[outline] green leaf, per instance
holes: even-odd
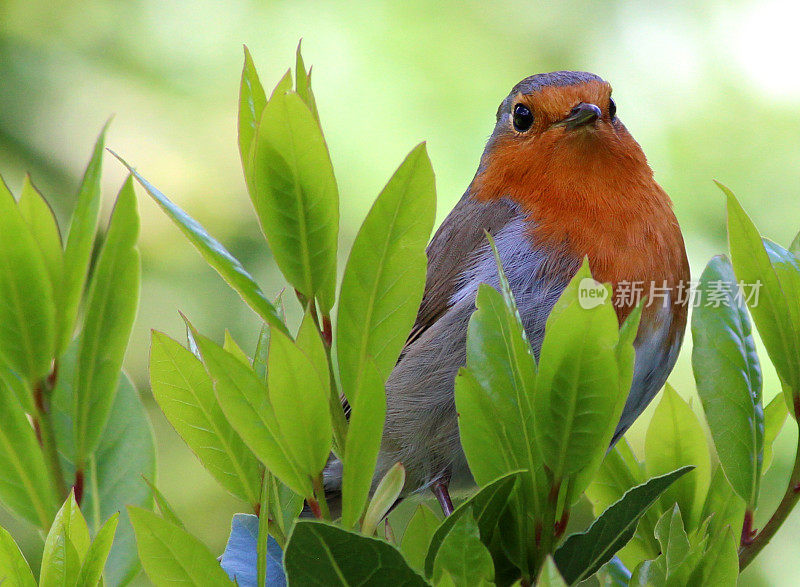
[[[721,468],[717,466],[713,473],[702,511],[701,520],[709,519],[709,525],[708,532],[712,537],[723,533],[726,526],[730,526],[736,536],[740,536],[746,507],[745,501],[734,491]]]
[[[537,587],[566,587],[567,584],[561,575],[554,561],[552,556],[548,555],[545,560],[536,583]]]
[[[235,356],[245,365],[250,366],[251,364],[251,360],[231,335],[228,329],[225,329],[224,335],[223,348],[227,351]]]
[[[109,123],[106,123],[96,141],[92,155],[84,174],[79,190],[66,241],[64,256],[64,272],[60,295],[63,302],[63,319],[59,324],[56,340],[56,356],[60,357],[71,341],[77,318],[78,310],[89,270],[98,222],[101,200],[101,178],[105,136]]]
[[[402,491],[405,484],[405,469],[402,464],[398,462],[393,465],[386,473],[378,484],[367,508],[362,526],[362,533],[366,535],[372,535],[375,531],[376,527],[396,502]]]
[[[639,519],[662,494],[678,479],[692,468],[684,467],[666,475],[654,478],[627,491],[621,499],[612,505],[595,520],[587,531],[570,536],[556,551],[554,557],[560,571],[568,583],[573,584],[590,577],[633,537]]]
[[[800,233],[799,231],[793,240],[788,250],[797,256],[800,256]]]
[[[691,408],[668,383],[649,425],[645,440],[646,467],[648,476],[661,476],[682,466],[691,465],[695,467],[693,471],[677,482],[660,498],[664,511],[671,511],[673,504],[677,503],[686,514],[686,527],[691,530],[697,527],[711,475],[711,463],[705,434],[697,417]]]
[[[326,145],[319,125],[301,98],[295,93],[274,95],[264,108],[256,136],[251,197],[262,227],[277,264],[291,285],[310,299],[317,296],[322,314],[328,314],[334,301],[339,213],[338,208],[338,191]]]
[[[10,368],[0,365],[0,394],[13,395],[22,407],[24,411],[30,414],[36,413],[36,408],[34,404],[32,391],[28,382],[22,378]]]
[[[150,358],[150,379],[154,397],[169,421],[215,479],[232,494],[253,505],[257,503],[260,479],[260,464],[226,419],[215,395],[213,383],[200,360],[178,343],[162,333],[153,330]]]
[[[270,400],[266,385],[254,372],[235,357],[206,337],[196,334],[196,339],[208,371],[214,381],[214,388],[221,407],[227,419],[236,431],[264,465],[297,493],[304,496],[309,496],[313,493],[309,479],[297,466],[282,436],[277,418]]]
[[[692,585],[737,585],[739,574],[738,546],[733,532],[730,527],[718,534],[711,534],[711,542],[703,556],[701,563],[695,570],[690,580]]]
[[[166,520],[171,523],[185,529],[185,525],[179,517],[171,505],[163,494],[149,479],[145,478],[145,481],[152,491],[155,502],[157,504],[160,515]]]
[[[29,566],[18,546],[9,532],[0,526],[0,583],[6,587],[36,587],[37,583]]]
[[[153,508],[153,493],[142,478],[154,478],[156,474],[155,438],[147,414],[131,381],[125,374],[120,372],[117,392],[105,430],[85,472],[84,489],[82,504],[93,532],[99,531],[102,523],[117,512],[122,511],[113,545],[105,569],[105,579],[111,584],[126,584],[141,570],[131,524],[124,506],[129,504],[147,508]],[[72,426],[73,390],[77,345],[76,340],[64,354],[59,366],[59,379],[52,398],[51,409],[55,436],[65,473],[72,475],[74,471],[74,451]]]
[[[71,491],[69,496],[57,514],[49,531],[45,542],[41,565],[40,582],[40,587],[58,586],[75,584],[80,572],[82,562],[90,547],[91,542],[88,527],[79,507],[75,501],[74,495]]]
[[[0,178],[0,282],[0,362],[33,383],[48,373],[54,350],[55,336],[55,307],[53,289],[45,260],[10,191]]]
[[[517,479],[521,476],[519,470],[505,475],[488,484],[470,498],[457,507],[454,512],[443,520],[431,539],[430,545],[425,560],[425,577],[432,577],[435,559],[444,539],[461,516],[470,513],[477,522],[480,530],[481,540],[484,544],[489,543],[497,525],[498,519],[505,509]]]
[[[270,335],[270,328],[267,323],[263,323],[259,333],[257,344],[252,361],[252,368],[255,373],[266,382],[267,366],[268,354]]]
[[[137,544],[143,567],[149,578],[156,585],[179,583],[201,586],[233,585],[209,549],[193,536],[181,528],[161,518],[152,512],[136,507],[129,507],[128,511],[135,531]]]
[[[245,44],[244,49],[244,63],[241,77],[239,103],[238,126],[238,140],[241,159],[245,171],[245,175],[249,175],[250,157],[252,144],[263,109],[267,102],[266,96],[258,75],[250,53]]]
[[[766,473],[772,463],[773,451],[773,445],[784,424],[788,414],[788,408],[782,393],[778,394],[770,401],[764,409],[764,448],[762,468],[762,474]]]
[[[427,263],[425,249],[434,221],[436,201],[434,175],[424,143],[416,147],[405,159],[376,200],[358,232],[347,262],[341,288],[337,321],[337,349],[342,387],[352,404],[359,385],[359,379],[370,356],[373,360],[384,381],[393,368],[414,323],[424,288]]]
[[[400,548],[405,558],[414,569],[423,570],[426,556],[432,538],[441,521],[427,505],[419,504],[409,522],[402,537]]]
[[[386,410],[386,402],[384,379],[371,361],[364,364],[364,372],[359,379],[360,388],[352,403],[344,452],[342,486],[342,527],[351,528],[356,524],[364,510],[372,483],[380,446]]]
[[[108,419],[117,389],[117,382],[138,306],[140,279],[140,259],[136,245],[139,229],[139,222],[132,180],[129,176],[118,197],[90,285],[84,326],[80,337],[75,384],[74,436],[76,449],[76,465],[82,469],[88,457],[96,447]]]
[[[455,585],[464,586],[469,586],[492,582],[494,578],[494,566],[491,555],[481,541],[478,524],[471,514],[464,514],[458,519],[445,537],[436,555],[433,575],[434,583],[438,583],[443,573],[447,573]]]
[[[586,260],[568,286],[548,319],[540,356],[534,404],[537,442],[545,463],[550,469],[557,483],[588,468],[593,469],[599,467],[618,421],[624,402],[619,389],[619,372],[616,349],[619,338],[618,322],[612,304],[607,301],[589,309],[582,307],[578,299],[578,290],[584,280],[592,279]]]
[[[53,289],[54,301],[56,309],[57,329],[63,319],[63,289],[64,257],[59,229],[52,209],[32,183],[30,177],[26,174],[18,204],[20,212],[28,227],[41,253],[47,269]]]
[[[276,332],[271,335],[268,368],[268,380],[269,396],[280,431],[290,453],[299,470],[309,477],[314,477],[322,471],[330,453],[332,438],[332,427],[328,399],[330,382],[328,377],[321,375],[310,358],[288,337],[282,333]]]
[[[118,155],[114,154],[128,169],[135,178],[197,249],[209,265],[218,272],[221,276],[259,316],[272,326],[284,332],[288,331],[278,315],[275,308],[268,300],[254,279],[225,247],[215,239],[195,220],[189,216],[122,159]]]
[[[43,456],[34,431],[25,413],[14,395],[6,392],[0,394],[0,414],[2,414],[2,426],[0,426],[0,502],[11,511],[42,529],[48,529],[58,508],[58,498],[51,482],[51,476],[45,465]]]
[[[762,376],[746,306],[741,298],[733,269],[727,257],[717,256],[711,260],[701,276],[697,291],[702,303],[694,309],[692,317],[693,350],[692,363],[698,391],[714,441],[721,466],[736,492],[754,509],[757,500],[761,473],[764,439],[764,414],[761,402]]]
[[[120,513],[116,513],[106,521],[106,523],[101,527],[84,558],[78,579],[77,585],[82,586],[93,586],[97,585],[101,578],[102,573],[110,552],[114,538]]]
[[[315,98],[311,86],[311,71],[306,72],[305,65],[301,53],[302,38],[296,50],[296,91],[306,104],[316,120],[319,121],[319,115],[317,110]]]
[[[782,381],[790,389],[789,393],[800,393],[800,361],[795,360],[800,354],[799,333],[792,330],[790,302],[785,295],[758,231],[731,191],[717,183],[727,196],[729,245],[734,269],[737,279],[750,286],[757,283],[761,284],[757,303],[748,296],[748,305],[765,347]]]
[[[277,525],[284,537],[289,536],[293,528],[295,522],[302,510],[304,505],[304,499],[285,484],[273,475],[270,475],[269,496],[270,517]],[[284,547],[285,543],[280,545]]]
[[[322,522],[301,519],[296,525],[286,549],[284,559],[288,580],[291,585],[319,584],[320,578],[324,577],[327,585],[355,586],[360,585],[401,585],[407,587],[428,585],[424,579],[409,567],[398,550],[383,540],[359,535]]]

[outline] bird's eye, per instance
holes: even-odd
[[[518,104],[514,106],[513,115],[513,124],[515,129],[519,132],[524,132],[530,129],[534,121],[534,116],[528,108],[522,104]]]
[[[617,109],[615,102],[613,99],[609,98],[609,105],[608,109],[609,113],[609,117],[613,120],[615,118]]]

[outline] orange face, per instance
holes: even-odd
[[[506,197],[518,203],[529,216],[531,237],[540,245],[566,248],[579,258],[588,255],[594,278],[605,282],[666,280],[671,285],[688,275],[682,237],[668,197],[654,180],[652,172],[640,147],[616,116],[609,83],[589,74],[576,74],[587,77],[574,83],[535,83],[539,75],[521,82],[501,105],[495,130],[488,144],[472,187],[472,196],[482,201]]]

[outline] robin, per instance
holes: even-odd
[[[689,279],[689,268],[682,235],[668,196],[656,182],[642,150],[619,119],[610,84],[592,73],[561,71],[530,76],[516,85],[498,107],[495,128],[486,146],[474,179],[434,236],[427,249],[428,265],[425,291],[416,321],[402,354],[386,384],[387,414],[375,481],[398,460],[406,469],[406,492],[431,487],[447,515],[453,510],[447,484],[469,479],[467,463],[460,445],[454,396],[454,380],[459,368],[465,364],[467,328],[481,282],[500,288],[496,264],[484,231],[493,235],[528,338],[538,361],[548,314],[586,255],[595,280],[611,284],[615,302],[621,301],[623,288],[652,296],[645,305],[635,343],[635,369],[630,392],[611,444],[621,437],[662,387],[678,356],[687,320],[687,308],[679,293]],[[630,295],[628,300],[614,304],[621,324],[639,300]],[[328,481],[336,485],[334,464]]]

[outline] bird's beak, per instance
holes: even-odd
[[[570,130],[592,123],[601,117],[602,113],[599,107],[594,104],[582,102],[573,108],[568,116],[554,125],[556,126],[563,126]]]

